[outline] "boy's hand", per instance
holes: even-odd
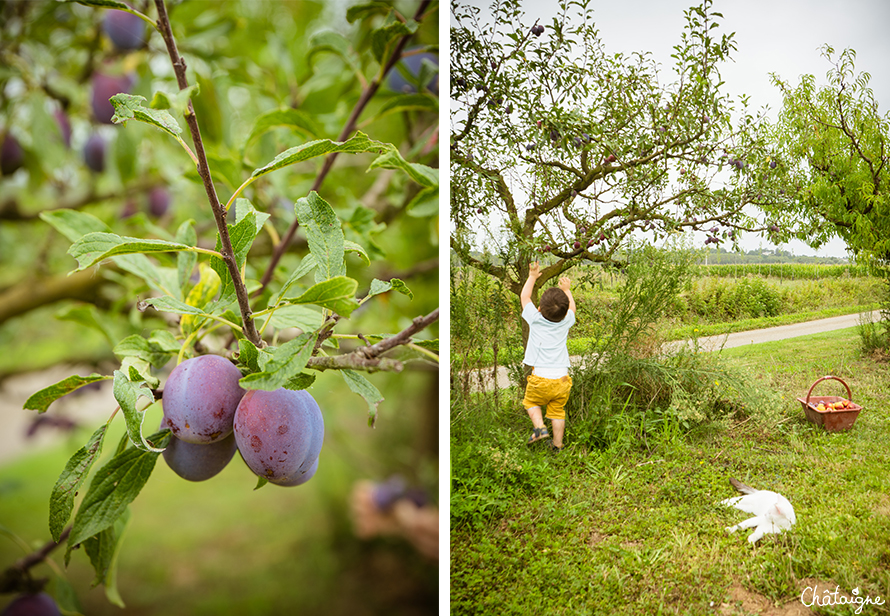
[[[536,261],[529,264],[529,278],[535,279],[539,278],[541,274],[540,269],[540,263]]]
[[[559,288],[565,292],[569,292],[571,284],[571,280],[567,277],[561,277],[559,280]]]

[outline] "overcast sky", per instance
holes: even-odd
[[[870,84],[883,116],[890,110],[890,0],[716,0],[712,9],[723,14],[718,33],[734,32],[737,49],[733,55],[735,61],[721,66],[721,73],[725,82],[724,91],[735,99],[742,94],[750,96],[750,109],[756,111],[768,105],[774,118],[781,104],[781,94],[770,82],[769,74],[774,73],[796,86],[802,74],[815,74],[817,86],[826,83],[825,75],[832,65],[821,56],[820,47],[827,43],[838,52],[846,48],[856,49],[856,72],[870,72]],[[684,11],[694,4],[694,0],[593,0],[594,19],[607,53],[649,51],[665,71],[670,71],[674,61],[670,56],[685,25]],[[530,26],[537,18],[546,26],[556,13],[557,2],[538,0],[525,0],[526,22]],[[843,243],[837,240],[816,253],[802,242],[794,241],[781,247],[800,255],[847,256]],[[486,9],[492,4],[487,0],[461,0],[461,4],[470,4]],[[743,240],[743,249],[757,248],[762,241],[758,238]]]

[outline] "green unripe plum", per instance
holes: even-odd
[[[164,419],[161,426],[170,429],[175,437],[189,443],[204,445],[223,440],[232,433],[235,410],[245,392],[238,384],[242,373],[231,362],[217,355],[204,355],[187,360],[178,365],[169,376],[163,390],[163,401]]]
[[[257,390],[248,391],[241,400],[235,413],[234,432],[239,451],[248,467],[257,475],[279,485],[297,485],[306,481],[314,472],[323,443],[324,426],[320,408],[312,396],[306,391],[294,391],[281,388],[272,392]]]

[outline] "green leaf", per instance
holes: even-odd
[[[131,516],[128,507],[111,527],[107,528],[96,535],[87,539],[83,544],[85,551],[90,559],[96,575],[92,583],[92,587],[102,584],[106,584],[106,594],[110,590],[108,582],[110,577],[113,582],[115,577],[113,571],[116,564],[116,558],[119,552],[123,533],[127,526]],[[119,607],[124,607],[115,587],[112,593],[118,603]]]
[[[44,211],[39,214],[40,218],[52,226],[70,241],[75,242],[85,235],[94,232],[112,233],[112,229],[102,221],[91,214],[75,210],[65,209],[50,211]]]
[[[344,276],[336,276],[312,286],[301,295],[294,298],[286,298],[282,300],[292,304],[312,304],[327,308],[343,316],[348,316],[359,306],[354,297],[358,284],[354,279]]]
[[[269,481],[265,478],[266,477],[258,476],[258,481],[254,489],[254,491],[255,491],[266,485]]]
[[[185,292],[185,290],[190,283],[191,274],[197,262],[197,253],[190,251],[180,251],[177,255],[178,288],[180,289],[180,298]],[[193,246],[197,245],[197,237],[195,229],[195,222],[192,218],[183,222],[179,227],[175,235],[176,242],[187,245]]]
[[[364,248],[360,245],[350,240],[344,240],[344,250],[347,252],[352,252],[358,255],[361,260],[363,261],[366,266],[370,266],[370,258]]]
[[[143,397],[148,398],[152,403],[155,401],[154,396],[144,381],[140,380],[131,381],[123,371],[115,370],[114,375],[113,393],[124,414],[127,431],[130,440],[138,450],[159,453],[163,451],[163,447],[158,448],[146,439],[142,433],[142,429],[145,413],[136,408],[138,398]]]
[[[187,305],[203,310],[218,292],[221,286],[221,281],[218,275],[208,263],[202,262],[199,267],[200,274],[200,278],[198,282],[191,290],[186,300]],[[194,331],[201,323],[195,315],[187,314],[180,319],[180,327],[183,334],[187,335]]]
[[[406,211],[409,216],[417,218],[427,217],[437,215],[439,211],[439,191],[437,186],[432,188],[425,188],[418,192],[406,206]]]
[[[76,515],[68,541],[67,561],[73,548],[113,525],[139,493],[149,478],[159,455],[159,451],[146,451],[136,448],[128,448],[113,458],[95,474]],[[164,430],[152,435],[151,440],[165,447],[170,437],[169,430]]]
[[[344,369],[338,371],[346,382],[350,390],[363,397],[368,404],[369,412],[369,426],[373,427],[376,421],[377,407],[384,399],[377,388],[361,374],[354,370],[350,369]]]
[[[277,156],[268,164],[255,170],[250,178],[256,178],[287,166],[293,164],[335,152],[342,153],[382,152],[393,148],[395,146],[369,139],[366,135],[358,131],[354,136],[344,142],[337,142],[325,139],[313,141],[288,149]]]
[[[130,10],[130,7],[125,3],[114,0],[67,0],[69,1],[73,1],[79,4],[92,7],[103,8],[110,8],[124,10]]]
[[[247,389],[256,389],[272,391],[282,387],[304,369],[313,352],[316,338],[316,332],[306,332],[275,349],[263,372],[247,375],[240,380],[240,384]]]
[[[410,163],[403,158],[397,149],[393,148],[383,153],[374,160],[369,167],[369,170],[381,168],[402,170],[414,181],[424,187],[439,187],[439,170],[417,163]]]
[[[360,58],[352,48],[348,40],[341,34],[331,31],[325,31],[313,34],[309,41],[309,49],[308,60],[310,61],[315,54],[327,51],[334,53],[342,58],[350,68],[351,72],[358,74],[362,73]]]
[[[391,3],[379,1],[374,1],[352,6],[347,11],[346,16],[348,23],[354,23],[356,20],[365,18],[372,15],[379,14],[387,15],[394,9]]]
[[[253,343],[246,339],[241,339],[239,342],[239,352],[237,358],[238,362],[245,366],[250,372],[259,372],[260,368],[258,362],[259,351]]]
[[[344,236],[339,218],[328,203],[313,191],[307,197],[298,199],[295,205],[295,210],[298,221],[305,230],[310,250],[316,261],[317,265],[315,277],[317,283],[346,273]]]
[[[148,364],[157,368],[163,367],[179,349],[177,346],[174,351],[163,348],[153,341],[148,340],[137,334],[134,334],[123,339],[114,347],[113,352],[120,360],[126,357],[134,357],[142,359]]]
[[[186,250],[193,251],[194,247],[179,243],[155,239],[148,239],[120,236],[112,233],[92,232],[80,238],[69,248],[68,253],[78,261],[79,266],[76,271],[80,271],[112,256],[139,253],[172,252]]]
[[[200,92],[200,86],[196,84],[188,87],[173,94],[169,94],[162,91],[156,91],[153,96],[150,107],[157,110],[171,110],[178,116],[184,116],[188,106],[189,100]]]
[[[179,294],[177,271],[172,268],[162,267],[155,264],[143,254],[130,254],[117,256],[112,258],[118,267],[142,279],[155,290],[168,295],[175,296]]]
[[[317,330],[323,323],[323,317],[321,313],[318,309],[305,305],[285,305],[276,309],[272,316],[272,324],[276,329],[293,328],[298,328],[304,332]]]
[[[372,280],[368,296],[373,296],[393,290],[394,290],[412,299],[414,297],[413,293],[402,280],[395,278],[388,281],[383,281],[376,279]]]
[[[102,380],[107,380],[112,377],[95,374],[85,377],[74,375],[70,376],[55,384],[40,390],[31,395],[24,404],[23,409],[30,410],[35,410],[41,413],[45,412],[53,401],[85,385]]]
[[[437,353],[439,352],[439,342],[437,338],[432,340],[416,340],[412,341],[412,344]]]
[[[301,372],[284,384],[284,388],[291,390],[304,390],[311,386],[316,381],[316,375],[303,372]]]
[[[279,297],[285,294],[290,287],[298,280],[307,274],[317,266],[317,261],[314,256],[310,253],[303,258],[296,270],[293,271],[288,279],[283,286],[279,294]]]
[[[418,24],[411,19],[406,23],[398,21],[394,21],[382,27],[373,30],[371,34],[371,48],[376,60],[382,64],[390,55],[397,42],[403,37],[411,35],[416,32]]]
[[[256,139],[272,128],[279,127],[287,127],[311,137],[315,137],[324,131],[312,115],[300,110],[289,108],[282,108],[269,111],[260,115],[256,120],[244,145],[244,150]]]
[[[101,452],[108,424],[106,423],[96,430],[85,445],[79,449],[72,455],[58,479],[51,493],[49,507],[49,527],[53,540],[58,542],[61,534],[71,515],[73,509],[75,496],[88,475],[95,461]]]
[[[168,296],[149,298],[139,302],[137,306],[140,310],[144,310],[149,305],[162,312],[169,312],[177,314],[189,315],[206,316],[206,313],[199,309]]]
[[[402,94],[392,97],[384,103],[374,117],[374,121],[392,113],[399,113],[411,110],[425,112],[437,113],[439,108],[438,99],[430,94],[413,94]]]
[[[181,126],[167,110],[155,109],[141,105],[147,100],[143,96],[119,93],[109,99],[115,109],[115,113],[112,118],[112,122],[125,125],[128,120],[132,119],[152,125],[166,132],[177,139],[182,132]]]

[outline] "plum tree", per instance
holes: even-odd
[[[324,425],[320,409],[312,396],[304,390],[294,391],[282,388],[273,391],[250,390],[241,400],[235,413],[234,430],[238,448],[246,464],[257,475],[277,485],[295,485],[300,476],[313,473],[323,443]]]
[[[84,161],[88,168],[97,173],[102,173],[105,168],[105,160],[106,144],[104,138],[96,132],[89,137],[83,148],[83,155]]]
[[[114,10],[108,10],[103,21],[103,30],[115,46],[120,50],[127,51],[141,48],[145,42],[145,23],[141,18],[126,11]]]
[[[44,592],[33,594],[24,594],[19,596],[10,603],[3,611],[0,616],[61,616],[61,613],[53,598]]]
[[[114,114],[114,108],[109,99],[117,93],[129,93],[135,83],[135,78],[130,75],[122,75],[118,76],[108,75],[97,71],[92,77],[92,83],[91,104],[94,117],[98,122],[111,125]]]
[[[222,440],[208,444],[195,444],[173,437],[164,451],[163,456],[167,464],[176,474],[184,479],[197,482],[209,479],[221,472],[228,464],[237,450],[234,434],[230,434]]]
[[[186,442],[196,444],[207,444],[223,440],[232,432],[235,410],[245,392],[238,383],[242,373],[234,364],[222,357],[215,355],[202,355],[182,362],[171,372],[164,387],[163,402],[164,418],[162,426],[170,429],[173,435]]]
[[[767,174],[771,146],[764,122],[721,91],[720,66],[729,60],[735,47],[731,34],[721,35],[716,27],[721,16],[708,0],[685,11],[686,24],[675,50],[672,82],[647,53],[608,54],[595,26],[592,0],[560,1],[552,26],[521,27],[523,4],[518,0],[505,0],[489,13],[469,4],[452,3],[451,72],[454,79],[476,84],[478,91],[452,89],[450,161],[453,226],[450,246],[462,263],[499,279],[518,297],[527,277],[529,264],[540,246],[550,246],[532,295],[574,266],[585,264],[624,267],[631,242],[656,243],[681,232],[705,233],[704,222],[692,222],[692,214],[726,229],[716,241],[732,241],[731,230],[765,231],[766,227],[752,213],[753,208],[780,201],[776,174]],[[487,102],[501,98],[516,111],[506,116]],[[487,212],[490,224],[469,224],[478,207]],[[583,226],[588,232],[579,237],[572,231]],[[528,335],[527,324],[520,319],[524,340]],[[722,152],[732,158],[732,174]]]
[[[24,160],[24,152],[16,138],[8,133],[3,138],[2,146],[0,146],[0,170],[4,176],[10,175],[22,167]]]

